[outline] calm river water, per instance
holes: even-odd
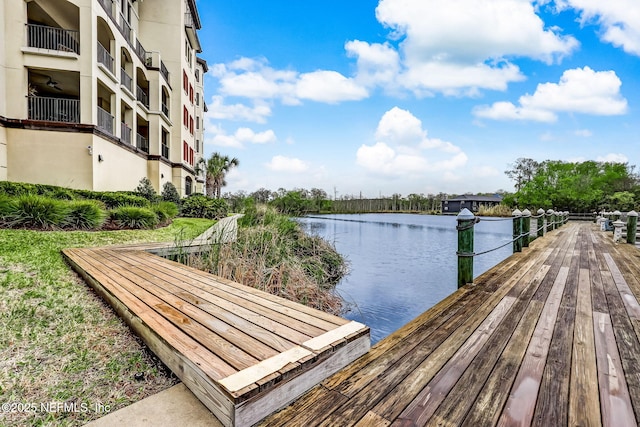
[[[456,290],[457,270],[457,236],[455,216],[439,216],[408,214],[350,214],[346,215],[320,215],[298,218],[305,230],[318,234],[333,243],[338,251],[350,261],[350,273],[338,284],[336,291],[349,303],[349,310],[344,317],[366,324],[371,328],[371,341],[375,343],[401,327]],[[489,219],[475,225],[475,252],[481,252],[511,242],[512,222]],[[497,264],[513,252],[510,244],[505,247],[474,258],[474,276],[478,275]]]

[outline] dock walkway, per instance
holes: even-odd
[[[73,248],[62,250],[66,260],[114,309],[148,346],[225,426],[249,426],[284,406],[367,351],[370,347],[369,328],[359,323],[340,318],[160,257],[150,252],[157,252],[170,255],[176,250],[175,245],[161,243],[100,248]],[[203,249],[210,237],[209,233],[182,250]],[[225,240],[226,231],[218,226],[218,234]]]
[[[370,352],[326,380],[290,406],[261,422],[261,426],[467,426],[636,426],[640,416],[640,253],[632,244],[613,244],[611,232],[601,232],[591,223],[569,222],[485,273],[373,347]]]

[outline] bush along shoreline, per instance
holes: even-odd
[[[343,300],[335,291],[335,286],[348,270],[348,263],[335,249],[330,243],[318,236],[306,234],[296,221],[285,215],[278,214],[274,208],[262,205],[257,207],[249,202],[244,210],[244,216],[238,222],[237,240],[233,242],[213,243],[207,251],[187,256],[185,263],[193,267],[236,282],[259,289],[314,308],[337,315],[344,312]]]

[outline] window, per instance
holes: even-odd
[[[186,73],[187,72],[183,70],[183,88],[185,92],[186,93],[188,94],[189,85],[189,81],[188,76]]]
[[[199,154],[200,150],[200,144],[199,140],[196,140],[196,152],[198,152]]]
[[[194,95],[193,86],[189,85],[189,89],[188,94],[189,92],[189,98],[192,105],[194,102]]]
[[[196,94],[196,105],[198,105],[199,107],[200,103],[200,94],[198,91]]]
[[[183,159],[184,161],[188,161],[188,159],[189,147],[186,141],[183,141]]]
[[[192,178],[190,177],[186,177],[185,180],[185,193],[187,196],[191,194],[192,192]]]
[[[161,145],[162,154],[161,152],[162,157],[169,159],[169,135],[168,131],[163,128],[162,129],[162,138]]]
[[[194,150],[191,148],[189,148],[189,162],[193,167],[194,163]]]
[[[194,122],[193,117],[190,116],[189,119],[189,130],[192,135],[194,134]]]
[[[189,112],[186,106],[183,106],[183,123],[185,127],[188,127],[189,123]]]
[[[201,70],[197,69],[195,71],[195,78],[198,83],[200,80],[200,71]]]

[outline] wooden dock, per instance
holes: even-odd
[[[260,426],[474,426],[636,426],[640,416],[640,253],[633,244],[613,244],[612,233],[599,231],[594,224],[569,222],[477,278],[474,285],[465,286],[372,348],[370,352],[323,382],[293,404],[263,421]]]
[[[343,319],[183,265],[157,256],[146,251],[172,252],[166,244],[114,248],[66,249],[62,252],[69,263],[115,310],[144,341],[147,345],[213,413],[226,426],[249,426],[291,402],[308,390],[368,351],[370,346],[369,329],[361,324]]]

